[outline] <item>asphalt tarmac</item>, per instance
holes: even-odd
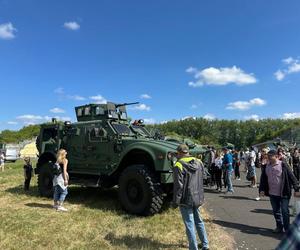
[[[244,250],[266,250],[275,249],[283,236],[275,234],[272,231],[276,226],[271,207],[270,202],[268,197],[265,197],[258,201],[254,198],[258,197],[258,188],[250,188],[249,185],[250,182],[246,180],[244,172],[241,172],[241,180],[233,180],[235,193],[231,194],[219,193],[213,188],[205,188],[205,207],[213,217],[215,223],[221,226],[234,237],[236,244],[235,249]],[[257,171],[258,178],[260,175],[260,168]],[[291,217],[291,223],[295,218]],[[289,204],[292,205],[292,199]]]

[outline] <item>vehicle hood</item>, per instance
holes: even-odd
[[[179,144],[178,143],[163,141],[163,140],[145,139],[136,139],[138,140],[134,140],[133,144],[137,144],[147,146],[165,149],[167,150],[165,151],[169,151],[176,152],[176,150]],[[132,141],[130,140],[129,140],[127,141]]]

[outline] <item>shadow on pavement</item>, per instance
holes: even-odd
[[[273,215],[273,214],[272,210],[268,209],[253,209],[255,210],[251,210],[250,212],[255,213],[259,213]]]
[[[252,198],[241,196],[227,195],[223,195],[225,196],[219,196],[225,199],[229,199],[244,200],[253,200],[251,201],[255,200]]]
[[[212,222],[217,224],[223,227],[227,228],[231,228],[240,230],[242,233],[249,234],[256,234],[274,238],[279,239],[279,240],[283,238],[283,235],[278,234],[274,234],[272,231],[272,229],[259,227],[252,226],[238,223],[224,221],[218,220],[212,220]]]
[[[233,184],[233,187],[245,188],[249,188],[251,187],[247,184],[242,185],[238,184],[237,186],[237,184]]]

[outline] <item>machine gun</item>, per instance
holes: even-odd
[[[131,103],[126,103],[118,104],[114,105],[116,106],[116,108],[124,106],[133,105],[139,104],[139,102],[135,102]]]

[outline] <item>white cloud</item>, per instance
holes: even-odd
[[[187,120],[191,119],[196,120],[196,117],[190,116],[186,116],[180,119],[181,121],[186,120]]]
[[[72,118],[70,117],[60,117],[59,119],[63,121],[72,121]]]
[[[95,95],[97,96],[90,96],[89,98],[95,102],[93,103],[99,104],[103,104],[107,103],[107,101],[104,97],[100,95]]]
[[[39,120],[42,120],[43,118],[43,117],[38,115],[34,115],[26,114],[27,115],[23,115],[16,117],[16,119],[21,120],[37,120],[35,121]]]
[[[277,70],[274,74],[274,75],[278,81],[279,81],[283,80],[286,76],[290,74],[299,73],[300,71],[300,61],[297,59],[291,58],[293,57],[289,57],[282,60],[282,61],[287,67],[288,68]]]
[[[33,124],[41,123],[45,121],[45,118],[39,115],[38,115],[24,114],[26,115],[22,115],[15,118],[25,125],[35,125]]]
[[[72,22],[65,22],[63,26],[67,29],[72,30],[76,30],[80,29],[80,25],[76,22],[74,21],[70,21]]]
[[[50,108],[50,112],[53,113],[65,113],[65,110],[64,110],[60,108],[56,108],[58,107],[51,109]]]
[[[61,87],[57,88],[54,90],[54,93],[58,94],[62,95],[60,94],[64,94],[64,89]]]
[[[198,105],[194,104],[192,105],[190,105],[192,106],[189,108],[194,109],[198,108]]]
[[[285,75],[285,73],[284,73],[280,70],[279,70],[274,73],[274,74],[277,80],[280,81],[283,79],[284,79]]]
[[[146,94],[143,94],[139,97],[142,99],[151,99],[152,97],[150,95]]]
[[[252,120],[259,121],[260,117],[258,115],[254,114],[253,115],[245,116],[244,118],[247,120]]]
[[[203,118],[207,120],[215,120],[216,119],[215,115],[209,113],[203,116]]]
[[[300,112],[295,112],[293,113],[284,113],[282,117],[284,119],[293,119],[300,118]]]
[[[0,39],[10,40],[11,39],[15,38],[15,34],[17,31],[17,29],[12,25],[13,24],[9,22],[9,23],[0,24]]]
[[[17,125],[18,123],[19,122],[12,121],[8,121],[7,124],[12,125]]]
[[[160,122],[158,123],[160,124],[165,124],[169,122],[168,120],[164,120]]]
[[[231,83],[241,86],[244,85],[253,84],[257,82],[257,80],[254,75],[255,74],[248,74],[246,73],[241,69],[235,66],[231,67],[233,68],[216,68],[212,67],[201,70],[191,67],[186,70],[186,72],[194,75],[195,80],[188,83],[189,86],[194,87],[200,87],[204,85],[213,85],[222,86],[227,85]]]
[[[247,110],[253,107],[258,106],[262,106],[266,104],[266,101],[262,99],[258,98],[255,98],[248,101],[238,101],[227,104],[229,105],[225,108],[231,110]]]
[[[153,118],[145,118],[144,121],[145,124],[155,124],[156,122],[157,121]]]
[[[70,99],[78,101],[82,101],[86,100],[86,98],[78,95],[68,95],[67,97]]]
[[[36,115],[26,114],[27,115],[23,115],[16,117],[16,119],[25,125],[31,125],[38,124],[46,122],[50,122],[52,119],[52,118],[56,118],[57,120],[64,121],[71,121],[71,118],[69,117],[63,117],[57,116],[53,117],[47,116]]]
[[[131,108],[132,110],[145,111],[149,111],[152,109],[150,107],[144,104],[140,104],[138,105],[137,105]]]

